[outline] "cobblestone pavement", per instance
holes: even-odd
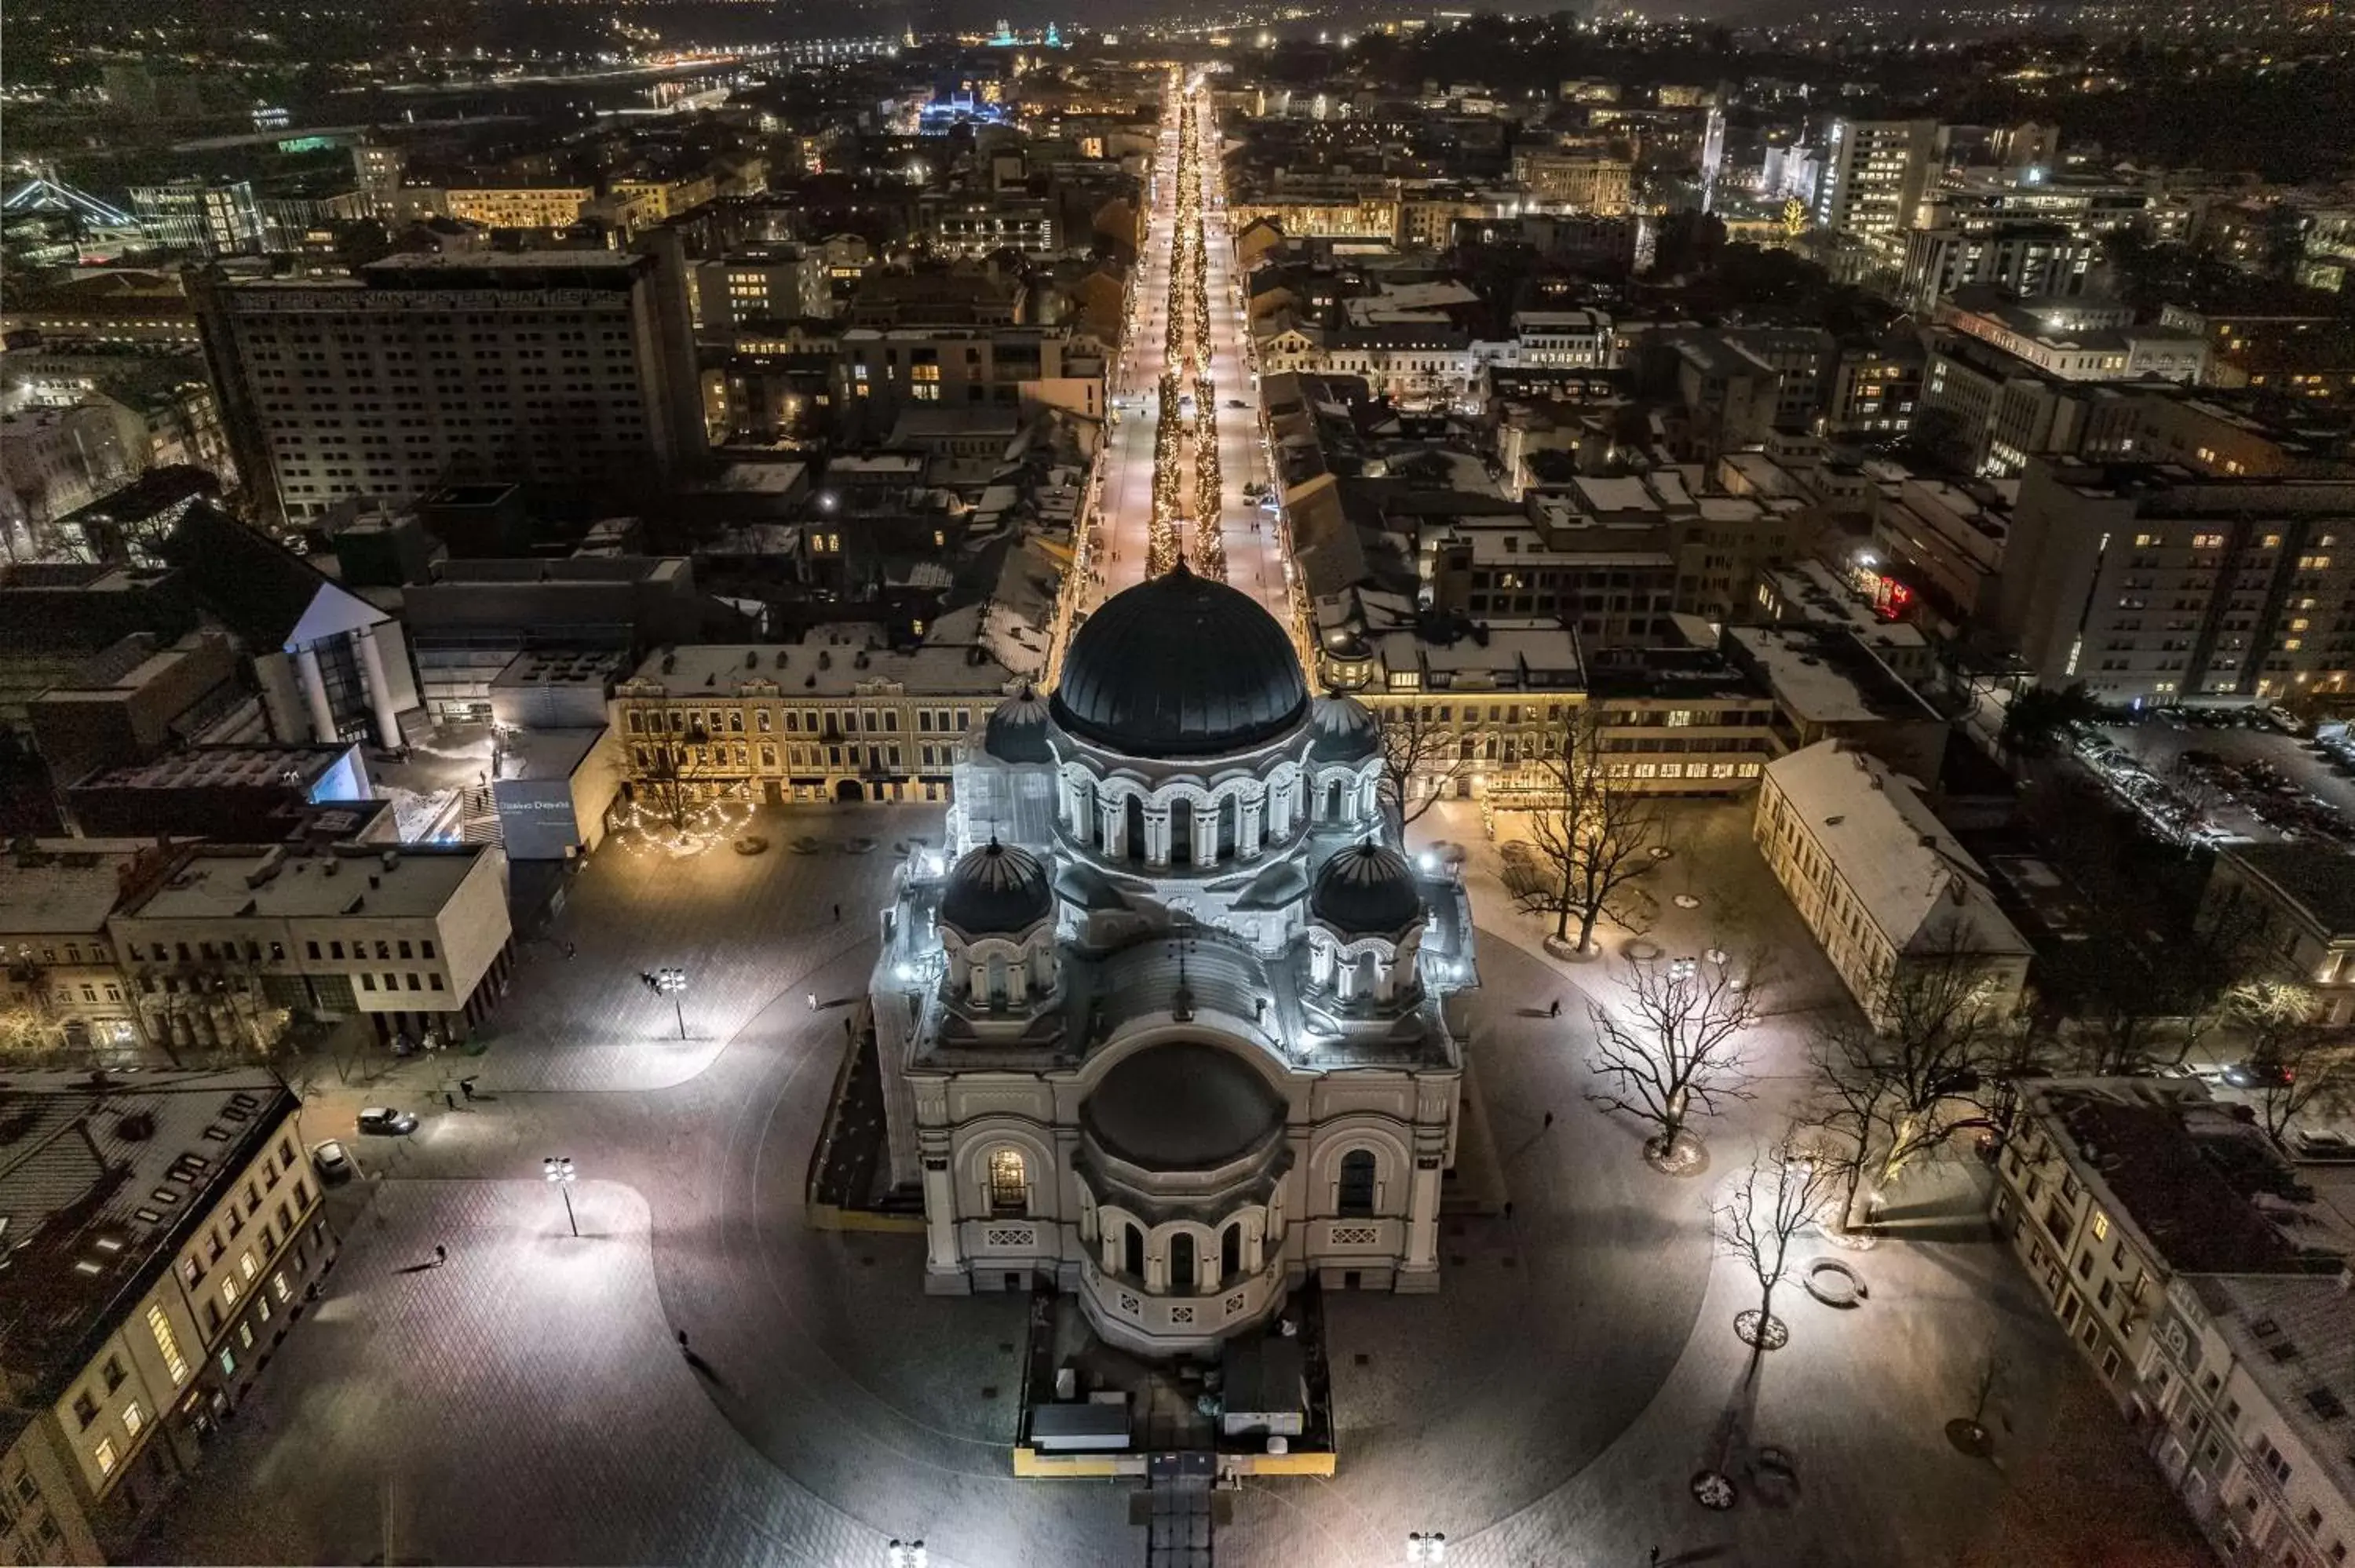
[[[918,1237],[816,1233],[803,1224],[801,1186],[842,1043],[840,999],[857,996],[891,842],[938,828],[933,813],[842,813],[877,817],[871,856],[722,856],[680,868],[601,853],[553,934],[580,945],[573,959],[544,955],[527,967],[480,1068],[489,1098],[471,1111],[434,1109],[412,1139],[372,1139],[359,1149],[378,1183],[375,1213],[359,1223],[326,1298],[153,1553],[159,1559],[868,1563],[888,1534],[923,1535],[943,1567],[1120,1563],[1139,1559],[1121,1489],[1103,1484],[1014,1482],[1007,1474],[1022,1324],[1018,1298],[931,1298],[922,1293]],[[2079,1540],[2053,1516],[2091,1512],[2068,1494],[2009,1484],[2039,1476],[2066,1392],[2083,1395],[2085,1373],[1955,1186],[1953,1237],[1848,1255],[1872,1285],[1870,1303],[1838,1315],[1788,1288],[1780,1299],[1796,1333],[1761,1372],[1750,1414],[1751,1439],[1788,1448],[1801,1469],[1797,1500],[1704,1516],[1685,1495],[1686,1478],[1715,1442],[1743,1356],[1728,1327],[1744,1294],[1710,1255],[1708,1206],[1733,1166],[1777,1123],[1779,1090],[1711,1127],[1714,1169],[1689,1181],[1661,1178],[1641,1164],[1633,1134],[1582,1100],[1582,1009],[1544,1005],[1603,973],[1597,965],[1559,965],[1536,950],[1533,925],[1476,887],[1487,984],[1473,1004],[1481,1101],[1514,1202],[1511,1217],[1450,1219],[1446,1280],[1431,1298],[1328,1297],[1341,1473],[1252,1489],[1220,1536],[1220,1561],[1348,1567],[1395,1561],[1410,1529],[1448,1531],[1461,1563],[1580,1565],[1718,1548],[1717,1563],[1943,1563],[1991,1542]],[[692,1054],[652,1050],[636,969],[676,961],[713,976]],[[2013,1360],[1996,1468],[1945,1447],[1942,1424],[1966,1408],[1971,1374],[1992,1333]],[[2092,1403],[2070,1400],[2061,1425],[2078,1473],[2149,1501],[2123,1428]],[[1733,903],[1764,874],[1732,813],[1708,816],[1686,842]],[[538,1179],[541,1156],[579,1161],[583,1231],[575,1245]],[[2121,1506],[2104,1536],[2172,1567],[2163,1494],[2149,1522]],[[710,1376],[681,1362],[672,1334],[688,1332]],[[444,1241],[448,1269],[400,1273]],[[1802,948],[1788,984],[1821,988]],[[1750,916],[1779,943],[1788,910]]]
[[[822,1502],[746,1451],[677,1349],[655,1292],[645,1203],[625,1185],[585,1181],[576,1193],[584,1236],[570,1237],[556,1197],[538,1183],[389,1181],[346,1245],[327,1297],[293,1335],[181,1505],[155,1555],[192,1562],[491,1562],[602,1563],[880,1563],[883,1537]],[[449,1265],[421,1267],[447,1237]]]

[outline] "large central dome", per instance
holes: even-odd
[[[1298,725],[1310,701],[1297,656],[1279,622],[1251,597],[1225,584],[1197,576],[1183,566],[1110,598],[1081,628],[1072,640],[1050,706],[1056,721],[1066,731],[1117,753],[1146,758],[1222,755],[1265,744]]]

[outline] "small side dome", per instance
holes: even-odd
[[[1370,708],[1352,696],[1335,694],[1315,700],[1311,719],[1311,759],[1319,762],[1361,762],[1380,755],[1381,747],[1380,724]]]
[[[1007,699],[991,713],[986,726],[985,751],[995,759],[1010,764],[1050,764],[1054,760],[1047,744],[1046,735],[1050,711],[1049,703],[1027,684],[1017,694]]]
[[[989,842],[964,854],[950,871],[938,912],[939,922],[966,935],[1011,935],[1026,931],[1053,912],[1053,895],[1046,871],[1039,860],[1022,849],[1001,844],[994,836]]]
[[[1423,918],[1424,907],[1410,865],[1399,852],[1368,842],[1335,853],[1319,871],[1311,894],[1310,911],[1316,919],[1346,936],[1396,935]]]

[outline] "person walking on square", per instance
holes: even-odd
[[[1557,997],[1550,1002],[1549,1016],[1557,1020],[1561,1015],[1561,1000]]]
[[[1544,1113],[1542,1125],[1544,1128],[1550,1129],[1554,1123],[1555,1116],[1550,1109]]]
[[[435,1264],[437,1267],[446,1265],[448,1254],[446,1245],[438,1244],[435,1248],[436,1255]]]

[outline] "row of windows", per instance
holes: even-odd
[[[148,959],[157,962],[231,961],[263,962],[263,944],[248,938],[240,944],[234,940],[196,942],[194,958],[189,942],[154,942],[144,951],[139,942],[126,942],[123,948],[132,962]],[[434,960],[438,954],[433,939],[377,939],[373,940],[373,958],[381,960],[393,959]],[[331,938],[325,943],[325,959],[346,959],[346,942]],[[348,957],[356,961],[369,959],[370,942],[357,939],[350,941]],[[267,944],[267,962],[285,962],[285,945],[274,940]],[[314,939],[304,942],[307,959],[324,962],[322,942]]]

